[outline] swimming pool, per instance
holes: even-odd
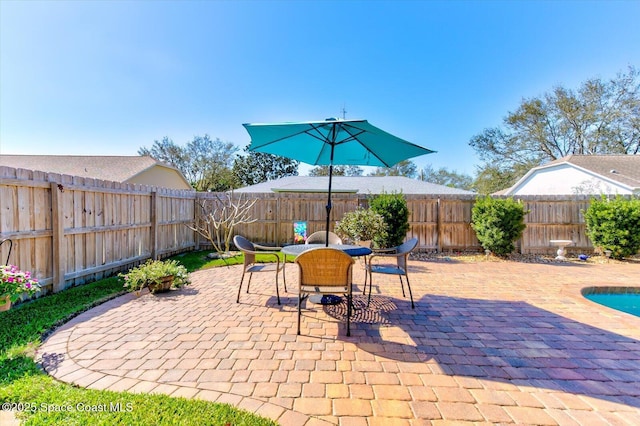
[[[640,288],[636,287],[590,287],[582,290],[583,296],[588,299],[599,304],[624,312],[640,317]]]

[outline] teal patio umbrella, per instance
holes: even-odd
[[[329,166],[329,180],[326,224],[327,242],[329,230],[331,206],[331,190],[333,169],[333,165],[346,165],[391,167],[403,160],[435,152],[392,135],[372,125],[366,120],[341,120],[332,118],[320,121],[273,123],[248,123],[243,125],[251,137],[249,150],[259,152],[272,154],[297,160],[308,164]]]

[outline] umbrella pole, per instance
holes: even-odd
[[[328,197],[328,201],[326,207],[326,230],[325,247],[328,247],[329,243],[329,236],[330,216],[332,208],[331,198],[332,178],[333,166],[334,165],[330,164],[329,169],[329,180]],[[333,153],[333,148],[332,151]]]
[[[329,172],[328,203],[327,201],[326,212],[327,210],[326,224],[325,247],[328,247],[329,243],[329,235],[330,215],[332,207],[331,199],[332,181],[334,154],[335,145],[337,134],[336,123],[332,123],[332,131],[330,143],[331,147],[330,155]]]

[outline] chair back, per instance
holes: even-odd
[[[239,235],[235,235],[233,239],[234,244],[237,248],[239,250],[244,253],[244,265],[250,264],[255,262],[255,247],[253,243],[244,237]]]
[[[300,285],[310,286],[335,287],[343,287],[350,284],[352,275],[352,266],[355,262],[352,257],[340,250],[329,248],[315,248],[306,251],[296,257],[295,262],[300,266]]]
[[[311,234],[307,239],[305,243],[307,244],[318,243],[326,243],[326,231],[318,231]],[[329,232],[329,244],[342,244],[342,241],[338,235],[332,232]]]
[[[4,265],[9,265],[9,262],[13,244],[12,240],[8,238],[0,240],[0,245],[1,247],[3,243],[7,242],[9,243],[9,247],[7,257],[7,259]]]
[[[403,269],[405,272],[407,269],[407,264],[408,256],[413,249],[417,246],[418,242],[418,238],[414,237],[400,245],[396,247],[396,253],[404,255],[397,258],[398,267]]]

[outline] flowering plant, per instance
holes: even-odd
[[[21,271],[16,265],[0,265],[0,303],[4,302],[4,297],[9,296],[12,302],[16,302],[24,294],[32,295],[41,289],[37,279],[33,278],[29,271]]]

